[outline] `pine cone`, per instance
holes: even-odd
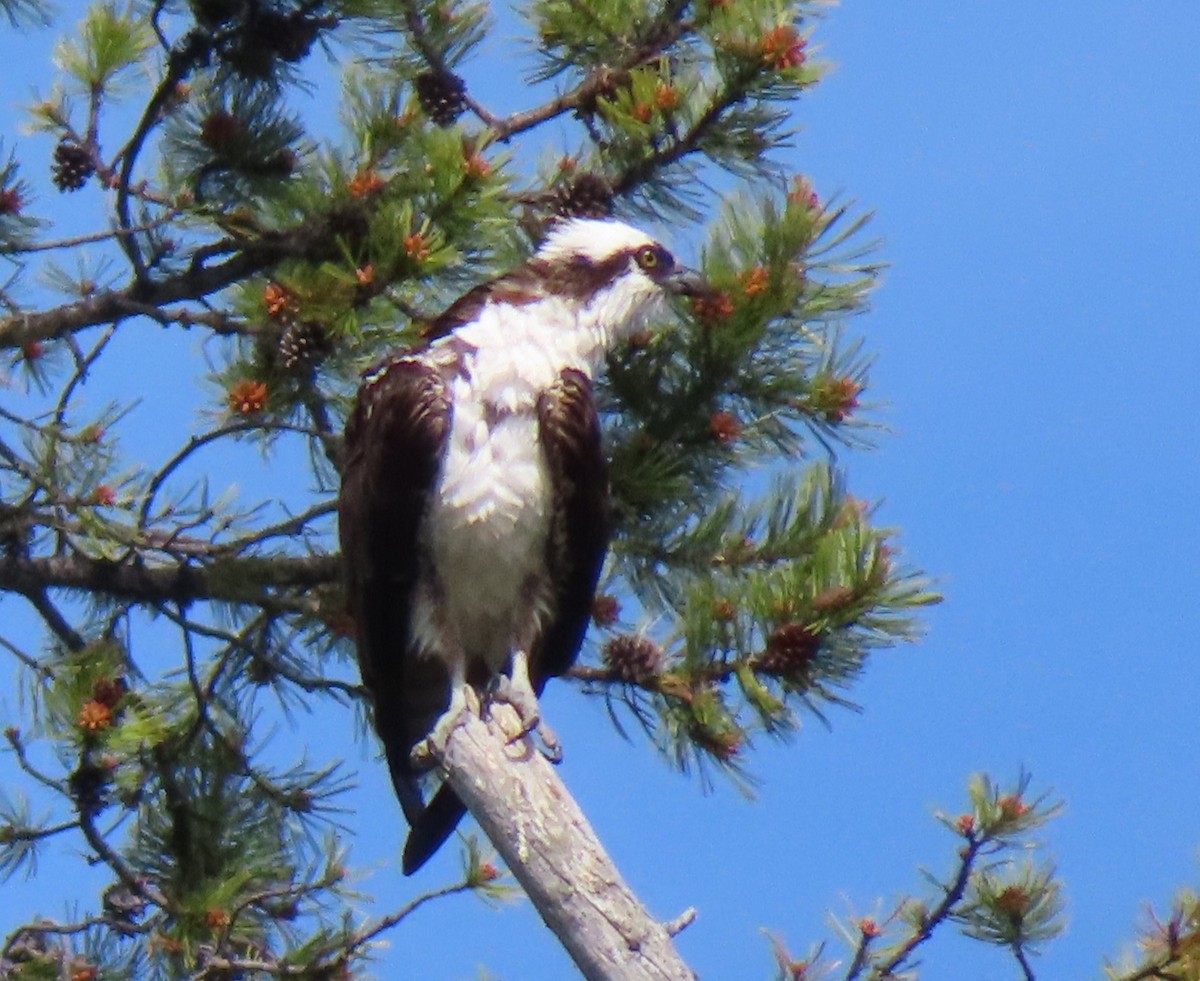
[[[652,677],[660,671],[663,663],[663,651],[661,647],[646,637],[631,634],[623,634],[608,640],[602,650],[602,657],[606,665],[623,681],[636,682]]]
[[[554,208],[556,214],[565,218],[579,217],[584,218],[606,218],[611,216],[613,211],[613,194],[611,186],[603,177],[592,173],[584,173],[575,178],[571,183],[559,189]]]
[[[68,787],[79,811],[85,815],[94,815],[109,803],[108,787],[111,781],[107,770],[86,758],[68,779]]]
[[[24,930],[18,933],[8,942],[5,952],[8,962],[18,965],[38,960],[46,960],[51,956],[44,932]]]
[[[309,320],[291,323],[287,326],[280,337],[278,347],[282,364],[285,369],[290,370],[300,365],[309,366],[317,364],[331,352],[331,345],[323,325],[318,321]]]
[[[242,9],[245,5],[242,0],[190,0],[189,5],[198,24],[210,29],[218,27],[233,19]]]
[[[820,637],[800,622],[790,622],[776,629],[769,638],[765,650],[758,659],[758,669],[765,674],[790,678],[800,677],[807,673],[820,646]]]
[[[53,184],[62,192],[76,191],[82,188],[95,170],[91,154],[87,149],[73,140],[64,137],[57,145],[53,154],[54,162],[52,169]]]
[[[458,76],[449,72],[431,72],[423,72],[414,79],[414,83],[419,103],[426,114],[437,125],[444,128],[450,126],[466,110],[465,91],[465,82]]]
[[[116,883],[104,891],[102,898],[103,908],[108,919],[122,925],[131,925],[136,923],[146,909],[147,901],[123,883]]]
[[[271,42],[280,58],[286,62],[293,63],[301,60],[308,55],[318,34],[321,23],[317,19],[308,17],[300,11],[294,11],[283,19]]]

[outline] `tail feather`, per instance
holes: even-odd
[[[465,805],[448,784],[442,784],[429,803],[414,819],[410,819],[411,829],[406,842],[402,858],[402,872],[407,876],[417,872],[451,835],[466,812]]]

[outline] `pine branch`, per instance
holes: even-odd
[[[78,554],[35,558],[11,555],[0,558],[0,590],[8,590],[29,597],[45,617],[50,609],[44,600],[45,589],[81,590],[142,603],[211,601],[241,603],[274,610],[313,610],[314,602],[305,594],[315,587],[334,584],[340,579],[339,557],[329,555],[227,558],[204,564],[153,566],[92,558]],[[83,640],[70,627],[63,635],[74,646],[83,646]]]
[[[0,320],[0,348],[20,348],[29,343],[50,340],[91,327],[142,314],[147,307],[158,307],[175,302],[201,299],[269,268],[286,258],[326,255],[332,247],[334,236],[324,221],[317,220],[285,231],[265,234],[258,240],[247,242],[225,240],[196,251],[187,271],[148,281],[134,281],[122,289],[101,291],[81,301],[44,311],[16,314]],[[206,265],[206,258],[231,253],[229,258],[215,265]]]

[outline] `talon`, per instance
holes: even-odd
[[[528,670],[528,658],[524,651],[518,650],[512,656],[511,676],[497,674],[489,683],[488,702],[509,704],[514,710],[520,722],[520,731],[507,741],[511,744],[533,735],[539,744],[538,749],[546,759],[555,764],[561,762],[563,756],[559,742],[552,728],[542,720],[538,700],[529,679]]]
[[[536,699],[531,690],[526,690],[506,676],[497,674],[490,682],[486,703],[488,709],[493,704],[506,704],[513,708],[519,719],[521,728],[517,734],[508,741],[516,742],[540,726],[540,710]]]
[[[466,686],[453,688],[449,705],[436,722],[428,735],[423,739],[416,743],[410,753],[410,758],[415,766],[423,768],[433,767],[444,754],[451,735],[463,722],[466,717],[478,709],[478,702],[472,697],[474,693]]]
[[[540,750],[543,756],[551,763],[556,765],[562,762],[563,758],[562,748],[554,731],[546,723],[540,723],[536,728],[536,734],[541,744]]]

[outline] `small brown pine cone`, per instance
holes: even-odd
[[[758,659],[758,669],[768,675],[795,677],[805,674],[810,667],[820,645],[820,637],[800,622],[790,622],[776,629],[768,639],[765,650]]]
[[[87,149],[69,138],[63,138],[56,146],[53,156],[52,177],[54,185],[62,192],[76,191],[82,188],[95,170],[91,154]]]
[[[45,933],[34,931],[25,930],[17,933],[8,943],[5,950],[6,958],[12,965],[20,965],[33,961],[48,960],[51,956]],[[16,976],[24,972],[17,972]]]
[[[555,213],[561,217],[602,218],[611,217],[613,210],[613,191],[607,180],[600,176],[592,173],[583,173],[558,191],[554,207]]]
[[[190,0],[189,4],[198,24],[211,29],[219,26],[234,18],[242,9],[244,5],[242,0]]]
[[[282,364],[285,369],[290,370],[298,366],[306,366],[318,364],[331,352],[331,344],[324,327],[320,322],[308,320],[288,324],[280,337],[278,348]]]
[[[108,803],[108,788],[111,781],[108,771],[86,759],[68,778],[68,787],[78,809],[85,815],[93,815]]]
[[[128,691],[128,686],[124,677],[119,676],[114,679],[103,677],[98,678],[93,686],[92,696],[93,700],[110,709],[114,708]]]
[[[597,594],[593,600],[591,616],[593,623],[602,628],[610,628],[619,621],[621,609],[619,602],[616,597],[609,594]]]
[[[813,598],[811,605],[814,612],[819,613],[826,613],[835,612],[849,606],[856,598],[856,593],[852,587],[843,585],[829,587]]]
[[[449,127],[466,109],[465,84],[461,77],[447,71],[439,72],[429,71],[416,76],[414,84],[418,100],[422,108],[431,120],[440,127]]]
[[[201,123],[200,140],[209,148],[219,153],[229,151],[233,145],[244,137],[246,129],[242,121],[235,115],[223,109],[218,109],[209,113]]]
[[[636,682],[652,677],[660,671],[664,657],[662,648],[647,637],[630,634],[622,634],[609,640],[602,648],[602,657],[606,665],[623,681]]]
[[[283,18],[271,41],[279,57],[286,62],[293,63],[301,60],[308,55],[318,35],[321,22],[298,11],[294,11]]]

